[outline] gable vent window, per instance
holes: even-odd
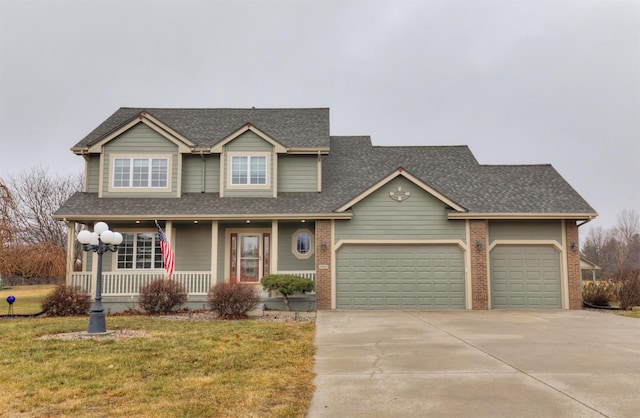
[[[168,188],[168,158],[115,158],[113,161],[113,188]]]
[[[267,156],[233,156],[231,160],[231,185],[267,185]]]

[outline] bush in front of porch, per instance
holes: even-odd
[[[157,279],[145,285],[140,286],[140,295],[139,304],[146,312],[151,314],[166,313],[173,311],[182,305],[187,301],[187,293],[184,286],[176,281],[171,279]]]
[[[289,297],[297,293],[302,293],[312,291],[314,287],[314,283],[313,280],[299,276],[287,274],[273,274],[264,276],[261,280],[261,284],[265,290],[270,291],[274,290],[278,291],[282,294],[285,311],[291,311]]]

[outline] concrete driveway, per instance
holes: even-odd
[[[307,417],[605,417],[640,417],[640,320],[594,311],[318,311],[317,318],[315,377],[315,390]]]

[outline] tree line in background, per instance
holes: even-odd
[[[66,223],[53,219],[52,214],[74,193],[82,190],[83,175],[70,175],[66,177],[50,175],[46,169],[37,166],[5,181],[0,177],[0,273],[7,284],[18,279],[21,284],[31,284],[63,278],[66,270],[66,256],[67,228]],[[80,249],[77,245],[75,252],[79,253]]]
[[[591,228],[587,234],[581,248],[581,256],[601,267],[596,273],[597,279],[612,279],[617,275],[626,271],[640,270],[640,217],[637,211],[626,209],[618,213],[616,225],[608,229],[597,227]]]

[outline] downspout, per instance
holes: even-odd
[[[206,163],[204,157],[203,152],[201,149],[200,153],[202,164],[202,170],[201,189],[201,193],[204,193],[205,191],[206,181],[205,183],[206,167]]]

